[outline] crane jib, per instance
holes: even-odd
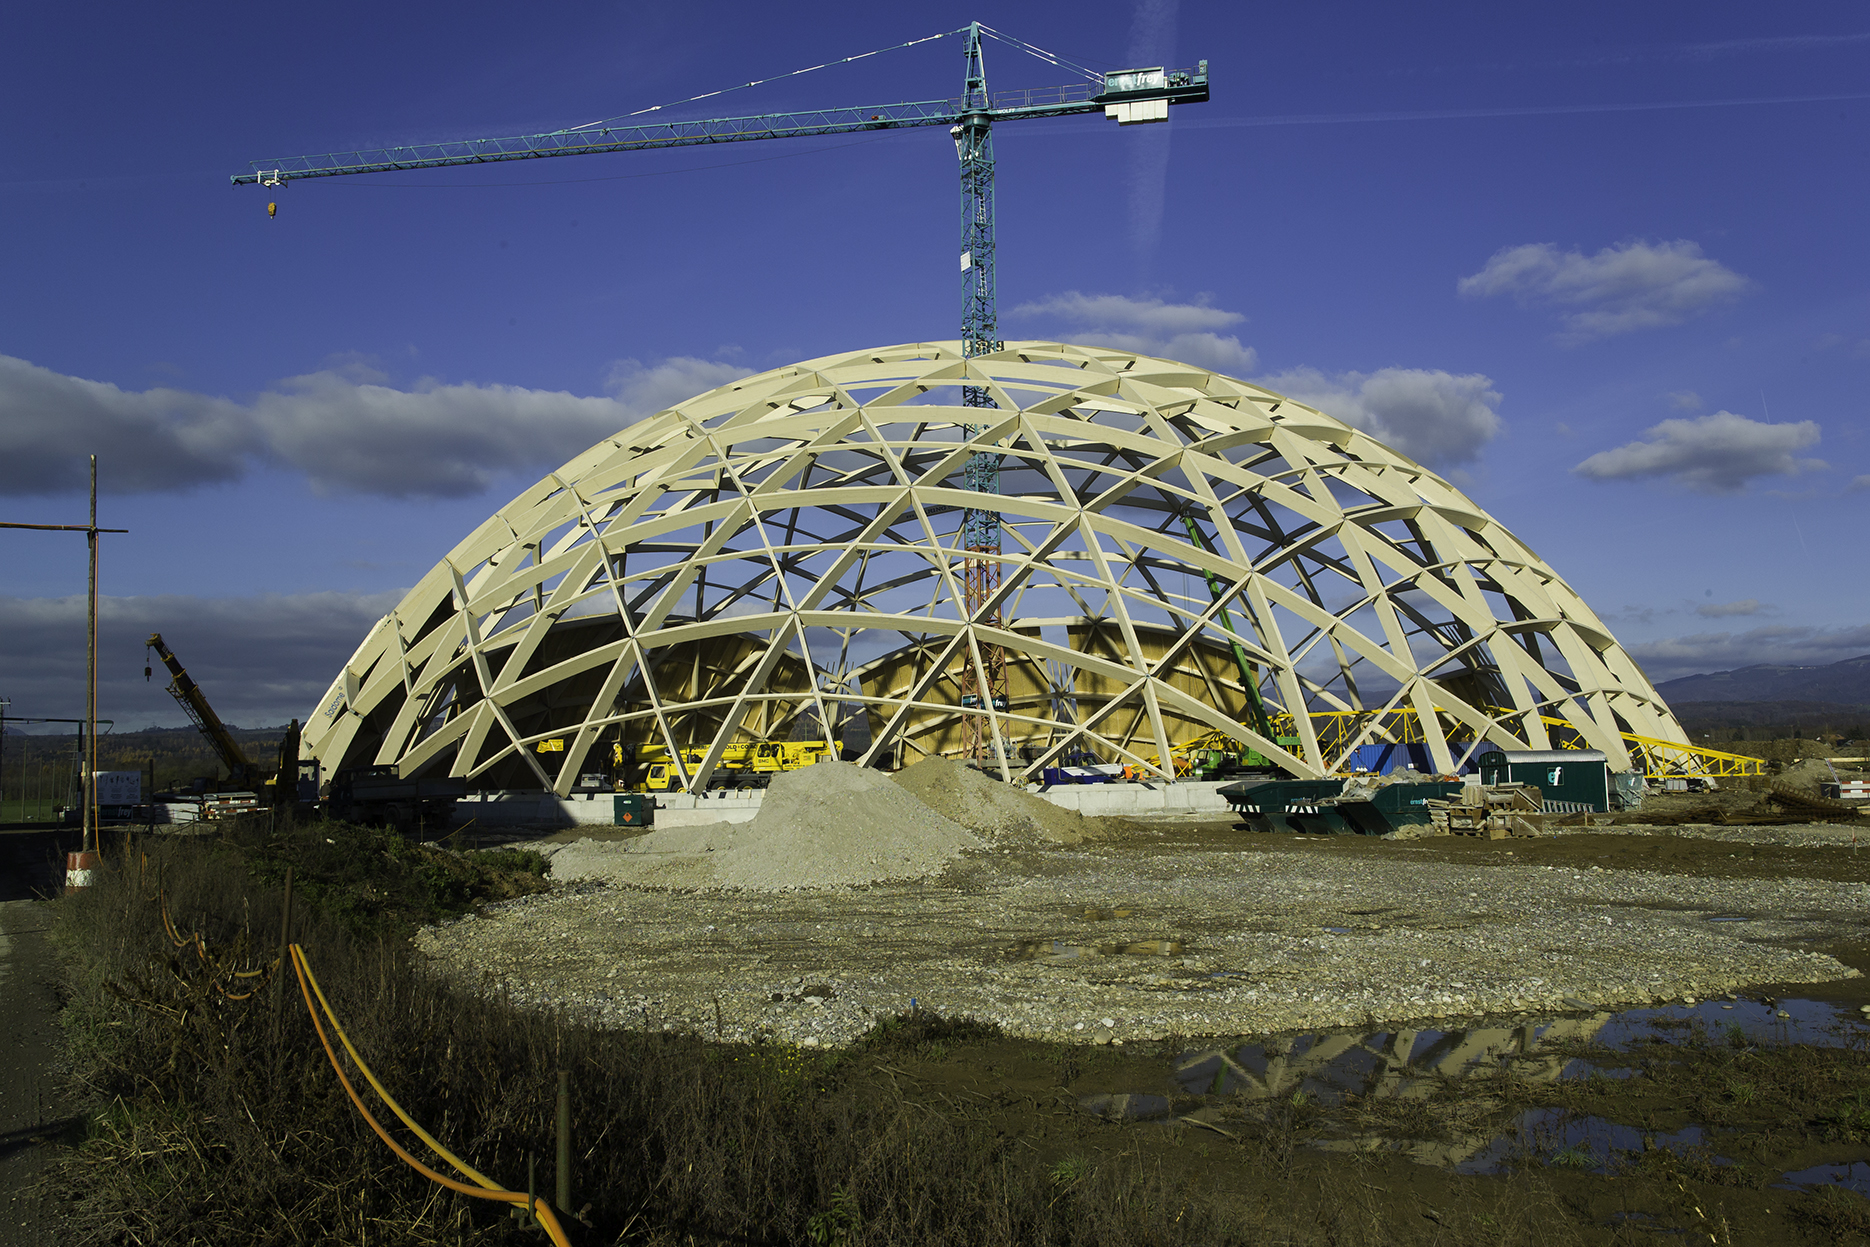
[[[253,162],[253,171],[232,176],[232,184],[276,185],[289,180],[616,152],[955,125],[966,117],[984,115],[994,122],[1101,113],[1111,104],[1157,99],[1173,104],[1203,102],[1209,98],[1205,65],[1199,70],[1183,70],[1167,75],[1168,85],[1144,90],[1102,90],[1094,83],[994,93],[990,109],[968,108],[963,100],[950,99],[617,127],[336,152]]]

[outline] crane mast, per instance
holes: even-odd
[[[979,23],[969,26],[962,120],[953,130],[960,164],[962,212],[961,267],[963,282],[962,346],[965,359],[1002,350],[997,323],[992,122]],[[978,449],[965,460],[964,479],[969,491],[983,496],[980,505],[964,508],[961,525],[965,615],[978,625],[999,628],[999,610],[989,610],[1000,584],[1001,516],[989,499],[999,494],[1000,455]],[[978,653],[963,651],[958,683],[965,716],[966,753],[975,762],[986,762],[998,736],[990,730],[991,719],[1008,708],[1004,647],[992,641],[977,644]],[[963,386],[963,405],[968,408],[991,408],[996,405],[984,386]],[[987,426],[971,419],[963,425],[963,436],[976,441]]]
[[[1092,76],[1091,82],[989,95],[984,64],[983,35],[1007,39],[976,21],[958,32],[966,37],[964,87],[959,99],[618,126],[600,123],[542,134],[427,144],[252,162],[251,172],[233,176],[232,183],[278,187],[296,179],[498,162],[536,158],[947,125],[959,159],[961,199],[962,354],[967,360],[1003,350],[997,322],[993,125],[1001,121],[1102,113],[1123,125],[1166,121],[1170,104],[1205,102],[1209,97],[1207,60],[1194,69],[1137,68]],[[978,505],[963,508],[960,532],[965,618],[977,627],[1000,628],[1001,516],[996,504],[1002,453],[978,446],[963,461],[966,490],[981,496]],[[962,650],[958,678],[968,758],[980,763],[999,756],[1002,737],[993,724],[1008,707],[1004,648],[988,641]],[[971,410],[997,407],[986,386],[963,385],[963,406]],[[963,439],[974,444],[991,425],[992,417],[968,414],[962,424]],[[180,691],[175,694],[194,717],[197,713]],[[215,734],[197,717],[204,733]]]

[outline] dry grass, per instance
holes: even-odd
[[[60,937],[72,969],[67,1023],[78,1080],[92,1111],[87,1141],[73,1156],[75,1242],[276,1244],[301,1242],[468,1243],[531,1236],[495,1206],[441,1191],[396,1160],[356,1117],[319,1048],[294,984],[275,980],[250,1000],[229,1000],[207,962],[165,938],[156,895],[160,887],[178,931],[197,932],[227,967],[270,959],[279,931],[282,891],[266,881],[294,860],[302,894],[319,897],[294,931],[361,1052],[416,1119],[498,1181],[523,1189],[533,1159],[542,1192],[554,1189],[552,1117],[557,1069],[572,1071],[576,1205],[591,1241],[723,1241],[894,1244],[1158,1244],[1248,1241],[1157,1173],[1135,1165],[1101,1164],[1063,1198],[1046,1171],[972,1123],[910,1103],[858,1058],[779,1046],[729,1047],[680,1036],[598,1031],[461,992],[424,971],[403,939],[409,920],[445,911],[459,889],[431,878],[436,861],[380,834],[320,823],[268,840],[256,832],[207,843],[156,841],[117,862],[102,883],[61,907]],[[939,1042],[925,1018],[903,1036]],[[479,883],[495,895],[508,883],[495,876]]]

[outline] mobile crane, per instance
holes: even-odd
[[[299,761],[300,725],[295,718],[282,738],[275,767],[270,771],[253,763],[217,715],[199,687],[166,644],[160,632],[150,634],[145,648],[153,650],[173,677],[167,689],[209,743],[229,774],[226,785],[229,789],[251,791],[266,798],[275,807],[290,806],[302,800],[315,799],[317,763]],[[304,768],[311,767],[311,794],[301,791]],[[146,680],[151,670],[146,666]]]
[[[249,759],[215,712],[199,687],[166,644],[160,633],[151,633],[145,645],[154,651],[173,677],[167,690],[206,739],[229,773],[228,783],[235,788],[250,789],[257,792],[268,776]]]

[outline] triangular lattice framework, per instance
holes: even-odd
[[[1436,770],[1451,770],[1480,743],[1547,749],[1550,718],[1627,768],[1623,731],[1681,740],[1667,706],[1587,605],[1520,541],[1445,480],[1356,429],[1265,389],[1185,364],[1101,348],[1025,341],[967,360],[956,343],[911,344],[816,359],[727,384],[634,425],[586,451],[503,507],[444,558],[366,638],[310,719],[306,747],[328,765],[400,762],[406,772],[462,774],[488,787],[570,787],[620,740],[704,753],[692,781],[704,784],[732,743],[826,732],[868,758],[963,752],[967,714],[979,716],[1005,776],[1031,775],[1070,750],[1159,770],[1177,742],[1219,729],[1305,776],[1325,773],[1411,710]],[[995,595],[969,615],[963,581],[964,464],[976,450],[1001,455],[1002,572]],[[961,675],[996,644],[1007,654],[1008,706],[961,706]],[[1250,727],[1252,688],[1299,740],[1286,750]],[[963,407],[963,386],[986,389],[996,408]]]

